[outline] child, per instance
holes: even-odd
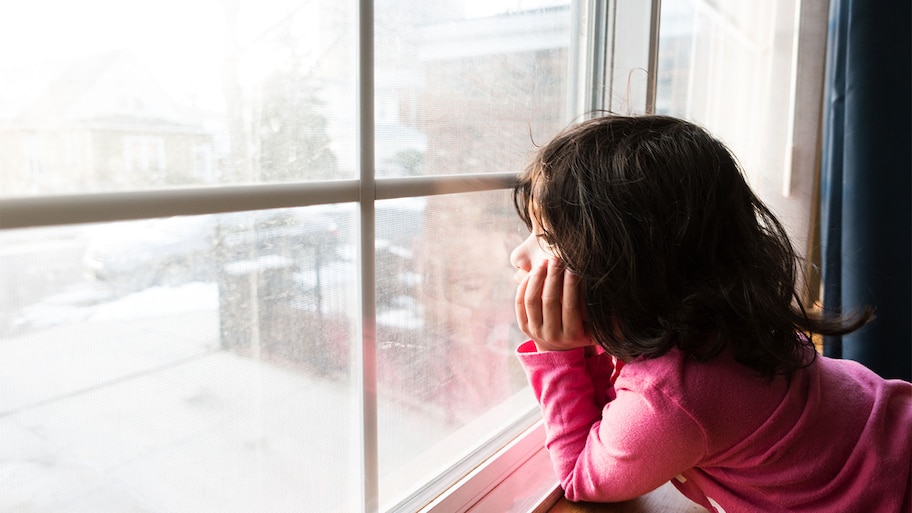
[[[541,149],[520,179],[513,196],[518,212],[533,233],[510,254],[518,284],[515,307],[519,328],[532,339],[518,347],[519,357],[542,409],[551,459],[569,501],[613,502],[634,498],[670,481],[688,498],[715,512],[912,512],[912,383],[883,379],[855,362],[830,359],[817,354],[808,334],[844,334],[859,328],[872,317],[869,308],[847,316],[813,316],[802,307],[796,288],[796,256],[780,223],[750,190],[728,149],[699,127],[681,120],[660,116],[608,116],[571,126]]]

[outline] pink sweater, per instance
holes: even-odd
[[[567,498],[572,501],[614,502],[637,497],[670,480],[688,498],[714,512],[912,512],[912,383],[883,379],[856,362],[818,357],[812,365],[795,373],[791,380],[779,376],[771,382],[757,376],[726,353],[701,364],[675,349],[660,358],[635,360],[625,365],[606,354],[586,357],[582,349],[559,352],[537,352],[531,340],[518,347],[518,355],[543,412],[549,453]]]

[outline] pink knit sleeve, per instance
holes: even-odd
[[[619,370],[623,366],[623,362],[617,360],[613,357],[601,351],[599,354],[585,357],[586,371],[593,384],[594,398],[596,403],[600,408],[604,407],[607,403],[615,398],[614,383],[617,377]]]
[[[572,501],[616,502],[636,497],[654,489],[697,463],[705,452],[704,434],[697,424],[681,407],[656,389],[634,390],[627,387],[612,388],[608,393],[608,401],[603,404],[597,398],[596,388],[587,368],[591,369],[582,349],[556,352],[535,352],[534,345],[524,344],[518,350],[518,355],[541,408],[546,432],[546,446],[567,498]]]

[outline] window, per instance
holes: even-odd
[[[44,3],[0,13],[3,35],[25,52],[0,54],[5,95],[0,112],[0,147],[20,150],[0,157],[3,280],[0,317],[0,454],[12,478],[0,508],[31,504],[50,510],[80,508],[110,511],[299,511],[318,505],[320,510],[417,511],[537,421],[537,409],[511,351],[520,335],[513,324],[510,249],[524,236],[510,199],[509,182],[533,149],[569,121],[567,106],[571,8],[568,0],[485,3],[466,0],[363,2],[374,22],[359,32],[357,4],[332,0],[122,3],[88,0]],[[373,40],[373,53],[359,56],[359,37]]]
[[[509,199],[512,177],[536,147],[574,118],[595,107],[640,113],[653,101],[657,111],[690,116],[734,130],[745,125],[703,114],[712,101],[696,101],[705,82],[732,79],[702,62],[706,35],[734,31],[736,41],[753,41],[753,28],[730,21],[728,2],[663,2],[661,40],[655,39],[658,13],[639,0],[609,2],[557,0],[361,0],[270,0],[118,2],[50,0],[0,9],[0,303],[0,460],[7,482],[0,507],[121,511],[297,511],[314,507],[342,511],[466,511],[486,494],[523,512],[553,489],[546,468],[536,407],[511,351],[521,337],[513,323],[509,251],[524,235]],[[543,489],[494,488],[510,475],[546,482]],[[657,47],[660,73],[654,99],[645,79]],[[755,29],[766,44],[776,23]]]

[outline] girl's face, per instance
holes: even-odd
[[[543,237],[543,231],[532,215],[533,225],[532,233],[511,252],[510,257],[510,262],[517,270],[514,276],[514,279],[518,285],[527,274],[537,265],[544,260],[556,257]]]

